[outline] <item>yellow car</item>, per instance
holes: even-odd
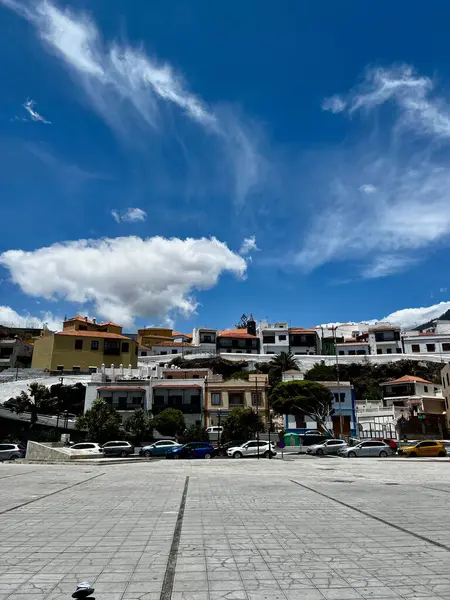
[[[413,443],[410,445],[404,445],[399,450],[397,454],[408,457],[443,457],[447,454],[445,446],[441,442],[433,440],[425,440]]]

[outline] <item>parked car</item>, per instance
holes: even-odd
[[[234,440],[232,441],[226,442],[226,443],[216,448],[216,455],[221,456],[227,456],[227,452],[229,448],[233,447],[240,446],[245,443],[245,440]]]
[[[330,438],[323,435],[310,434],[306,434],[308,435],[302,435],[301,434],[300,439],[302,446],[308,447],[313,445],[320,444],[326,441]]]
[[[160,440],[149,445],[142,447],[139,452],[140,456],[150,457],[155,456],[164,456],[170,450],[177,447],[181,447],[181,445],[175,441],[171,440]]]
[[[407,457],[444,457],[447,453],[446,448],[442,442],[433,440],[425,440],[413,443],[410,445],[405,445],[400,447],[398,454]]]
[[[25,458],[26,452],[26,448],[21,444],[2,443],[4,444],[0,444],[0,460],[14,460],[22,458]]]
[[[336,454],[340,451],[344,449],[348,446],[347,442],[345,440],[335,439],[331,439],[324,442],[307,447],[307,454],[323,455],[326,454]]]
[[[338,452],[339,456],[351,458],[358,457],[379,457],[384,458],[392,455],[395,453],[389,445],[382,441],[365,441],[353,446],[349,446]]]
[[[100,444],[96,443],[86,442],[81,443],[77,443],[70,446],[70,451],[76,454],[100,454],[98,453],[105,454]]]
[[[102,445],[102,447],[105,456],[119,456],[123,457],[134,454],[135,450],[133,445],[126,441],[110,441]]]
[[[390,438],[373,438],[375,442],[376,441],[382,441],[389,445],[396,453],[398,449],[398,445],[397,443],[394,439]]]
[[[200,458],[209,459],[213,458],[215,454],[215,450],[213,446],[206,442],[191,442],[182,446],[176,447],[168,450],[166,454],[166,459],[180,459],[184,458],[191,459]]]
[[[223,427],[221,426],[208,426],[205,431],[209,434],[213,433],[214,434],[218,434],[223,432]]]
[[[247,457],[255,457],[259,455],[261,457],[268,458],[270,453],[274,457],[277,455],[274,445],[264,440],[258,441],[249,441],[239,446],[231,447],[227,450],[227,455],[235,459]]]

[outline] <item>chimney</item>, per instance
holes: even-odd
[[[86,322],[88,322],[88,317],[86,316],[84,317]]]
[[[247,333],[252,335],[256,336],[256,323],[251,313],[250,316],[247,321]]]
[[[92,321],[93,324],[96,324],[96,318],[93,318]]]

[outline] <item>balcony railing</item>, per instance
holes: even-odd
[[[242,401],[240,402],[229,402],[229,407],[230,409],[237,408],[244,408],[244,402]]]

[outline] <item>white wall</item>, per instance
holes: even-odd
[[[357,355],[358,352],[365,352],[366,355],[369,355],[370,347],[369,343],[361,345],[362,344],[356,344],[346,343],[344,344],[336,344],[339,357],[340,356],[344,356],[349,355],[349,352],[353,352],[353,356]]]
[[[450,335],[439,335],[435,336],[405,336],[404,341],[405,353],[418,354],[420,353],[425,354],[445,354],[450,355]],[[435,346],[434,352],[427,351],[427,344],[434,344]],[[419,346],[421,352],[413,352],[412,345]],[[449,346],[445,346],[444,350],[444,344],[448,344]]]

